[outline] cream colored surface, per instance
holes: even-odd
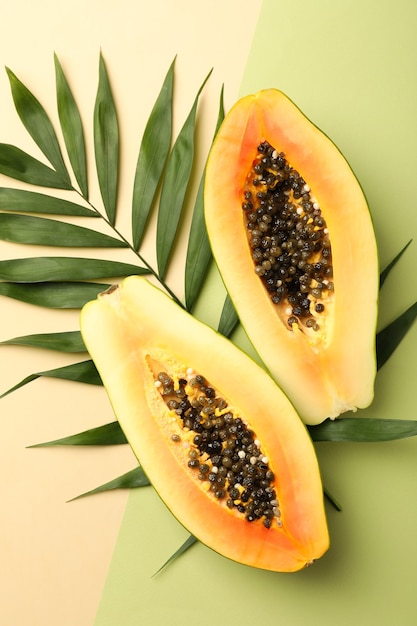
[[[96,0],[40,0],[35,3],[18,0],[3,7],[0,25],[0,65],[9,67],[35,93],[55,121],[53,52],[58,55],[80,106],[89,142],[91,199],[100,204],[92,164],[92,113],[97,82],[98,56],[101,48],[109,72],[120,117],[122,160],[120,206],[120,224],[127,230],[129,212],[122,213],[124,204],[128,209],[140,136],[170,62],[177,55],[175,85],[176,131],[182,124],[201,83],[212,66],[214,71],[200,101],[205,123],[198,126],[203,148],[198,155],[201,164],[213,132],[221,83],[226,84],[225,99],[227,108],[236,98],[261,4],[260,0],[213,0],[205,5],[188,0],[166,0],[160,3]],[[2,507],[0,522],[1,551],[0,578],[0,624],[15,626],[90,626],[93,622],[126,503],[126,493],[118,492],[67,503],[69,499],[111,479],[135,466],[132,454],[126,446],[103,449],[26,449],[32,444],[57,438],[112,421],[113,415],[102,389],[41,378],[0,401],[2,433],[0,456]],[[0,340],[31,333],[78,329],[77,312],[49,311],[0,297]],[[29,349],[0,346],[1,393],[29,374],[79,360],[79,355],[68,357]],[[18,119],[12,103],[5,71],[0,74],[0,141],[15,144],[37,156],[37,151]],[[0,259],[48,254],[52,251],[0,243]],[[11,182],[0,177],[0,185],[9,186]],[[58,249],[55,254],[69,253]]]

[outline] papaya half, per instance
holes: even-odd
[[[305,427],[287,398],[268,374],[247,355],[225,338],[191,316],[159,289],[142,277],[132,276],[86,305],[81,312],[81,331],[88,350],[97,367],[119,422],[134,452],[157,492],[177,519],[199,540],[222,555],[246,565],[274,571],[296,571],[309,565],[327,550],[329,542],[319,470],[313,446]]]
[[[210,243],[221,275],[242,323],[256,351],[273,377],[287,394],[305,423],[314,424],[348,411],[368,406],[373,398],[376,369],[375,340],[379,279],[376,241],[368,206],[362,190],[349,165],[334,144],[279,90],[269,89],[244,97],[238,101],[226,116],[212,147],[207,166],[205,188],[205,216]]]

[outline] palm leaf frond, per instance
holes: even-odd
[[[81,280],[87,280],[100,278],[121,277],[136,274],[147,274],[148,270],[135,265],[109,260],[57,256],[55,257],[42,257],[15,259],[0,261],[0,280],[24,283],[39,282],[70,281],[75,275]]]
[[[94,111],[94,140],[96,164],[98,179],[103,202],[110,224],[115,225],[118,184],[119,164],[119,130],[117,116],[109,79],[103,57],[100,54],[99,69],[99,82]]]
[[[76,363],[61,367],[32,374],[28,376],[1,395],[0,394],[0,399],[30,383],[42,377],[53,378],[75,382],[94,385],[102,385],[102,382],[97,370],[92,360],[87,360],[79,363]]]
[[[70,162],[76,179],[83,197],[88,199],[88,184],[85,141],[81,117],[76,103],[68,82],[62,68],[57,55],[54,55],[58,112],[61,128]]]
[[[135,468],[102,485],[71,499],[70,502],[84,497],[117,489],[127,489],[138,488],[151,485],[141,466]]]
[[[210,72],[199,89],[191,109],[185,122],[179,133],[168,159],[165,175],[162,185],[157,222],[156,245],[158,268],[158,273],[161,278],[165,277],[180,221],[183,211],[185,198],[191,174],[194,157],[194,137],[196,113],[199,97],[211,73]]]
[[[6,68],[10,83],[13,98],[16,110],[23,124],[61,179],[71,186],[70,178],[66,167],[63,158],[57,137],[52,124],[44,108],[32,93],[17,77],[9,68]]]
[[[13,338],[0,342],[0,345],[8,345],[30,347],[38,348],[57,351],[67,353],[87,352],[86,348],[81,335],[80,331],[71,331],[50,333],[32,334]]]
[[[64,445],[87,446],[101,446],[127,444],[127,440],[118,422],[116,421],[84,431],[76,434],[46,442],[35,444],[28,447],[48,447]]]
[[[314,442],[336,441],[341,442],[364,442],[364,443],[389,441],[417,436],[417,421],[413,420],[389,419],[350,417],[327,420],[321,424],[307,427]]]
[[[38,160],[19,148],[9,144],[0,143],[0,173],[19,181],[38,186],[43,187],[67,190],[72,189],[72,186],[66,177],[62,177],[60,173]]]
[[[87,247],[110,248],[124,248],[128,245],[121,240],[95,230],[56,220],[45,218],[14,214],[0,213],[0,240],[16,243],[60,247]]]
[[[391,271],[395,266],[409,246],[412,242],[410,239],[407,243],[400,251],[384,269],[381,273],[380,276],[380,288],[382,287],[384,283]]]
[[[192,311],[197,298],[201,291],[212,258],[212,254],[205,223],[204,212],[204,196],[205,170],[204,170],[197,193],[193,211],[187,249],[185,271],[185,299],[187,310]],[[214,136],[215,137],[224,118],[223,87],[220,96],[220,100],[218,116]]]
[[[89,301],[96,298],[98,294],[110,287],[110,284],[82,282],[73,281],[26,283],[5,282],[0,282],[0,295],[33,305],[54,309],[80,309]]]
[[[160,573],[175,561],[179,557],[183,554],[196,543],[199,541],[193,535],[189,535],[182,545],[177,549],[161,567],[157,570],[153,576],[155,576]]]
[[[23,189],[17,189],[0,187],[0,210],[5,211],[32,213],[38,213],[60,215],[91,217],[99,217],[99,213],[89,208],[62,198],[58,198],[48,195]]]
[[[172,131],[172,111],[173,89],[174,61],[168,71],[157,99],[145,128],[140,147],[134,182],[132,204],[132,231],[133,245],[137,251],[140,247],[158,187],[160,183],[170,147]]]
[[[410,329],[417,316],[417,301],[392,322],[388,325],[378,332],[376,339],[377,357],[377,366],[379,370],[387,361],[394,352]]]

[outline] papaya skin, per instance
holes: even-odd
[[[375,345],[379,280],[378,255],[372,223],[365,197],[349,165],[334,144],[279,90],[269,89],[245,97],[238,101],[226,116],[211,150],[207,166],[205,188],[205,216],[210,243],[221,275],[244,327],[254,347],[270,373],[289,397],[306,424],[318,424],[328,417],[335,418],[345,412],[367,407],[373,399],[376,370]],[[314,337],[306,335],[298,326],[288,327],[255,271],[242,210],[243,196],[246,182],[257,152],[258,145],[266,140],[276,151],[284,153],[287,161],[304,179],[317,200],[328,229],[332,252],[334,292],[326,305],[322,327]]]
[[[229,341],[188,314],[157,288],[142,277],[129,277],[117,288],[102,294],[83,308],[81,315],[81,331],[88,350],[99,371],[115,413],[135,454],[157,492],[176,518],[198,539],[223,556],[247,565],[274,571],[290,572],[302,569],[320,557],[328,549],[329,541],[319,469],[311,439],[290,402],[264,370]],[[282,512],[282,527],[275,525],[269,529],[257,522],[249,522],[229,509],[224,501],[216,500],[202,485],[187,465],[186,442],[155,384],[155,374],[160,364],[174,376],[189,367],[202,374],[237,413],[245,419],[261,441],[277,480],[277,492]],[[183,437],[182,443],[172,440],[173,431]]]

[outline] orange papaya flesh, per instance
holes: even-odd
[[[306,423],[314,424],[347,411],[368,406],[372,400],[376,370],[375,345],[378,293],[378,260],[376,242],[368,206],[360,186],[346,161],[334,144],[279,90],[270,89],[242,98],[227,114],[209,155],[205,186],[205,215],[210,242],[220,272],[251,342],[271,374],[287,394]]]
[[[230,559],[258,568],[286,572],[298,570],[309,565],[327,550],[329,542],[319,470],[313,446],[305,427],[287,398],[263,369],[229,341],[185,312],[166,295],[142,277],[128,277],[116,288],[102,294],[83,308],[81,315],[81,329],[87,348],[99,371],[117,417],[135,454],[159,495],[177,519],[204,544]]]

